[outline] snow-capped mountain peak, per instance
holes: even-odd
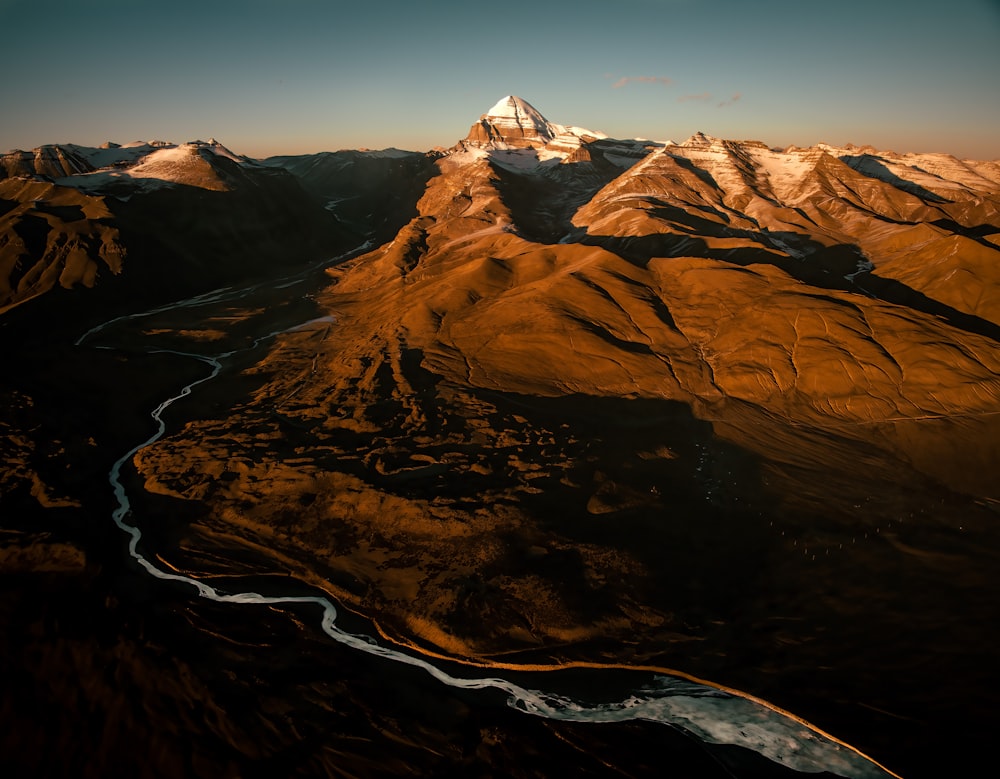
[[[499,101],[472,126],[466,139],[472,145],[482,147],[505,148],[539,148],[550,142],[562,128],[552,124],[524,99],[509,95]]]
[[[556,129],[545,117],[526,101],[516,96],[508,95],[496,103],[482,118],[487,121],[503,133],[536,138],[547,141],[552,139],[556,133]]]
[[[120,188],[123,184],[142,190],[151,190],[179,184],[203,189],[224,190],[231,188],[240,176],[239,172],[255,164],[248,157],[234,153],[212,137],[208,141],[196,140],[179,145],[157,141],[120,145],[109,143],[105,148],[71,147],[90,163],[92,169],[83,171],[69,170],[53,177],[60,185],[76,187],[86,191],[104,191],[107,187]]]
[[[584,148],[587,144],[607,138],[605,134],[574,126],[566,126],[548,121],[540,112],[520,97],[509,95],[499,101],[473,124],[467,136],[453,151],[473,151],[477,154],[488,153],[496,164],[524,169],[570,161],[578,161],[590,158]]]

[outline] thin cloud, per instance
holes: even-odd
[[[742,94],[736,91],[728,100],[724,100],[717,105],[718,108],[724,108],[732,105],[741,100]]]
[[[636,76],[634,77],[622,77],[613,84],[613,88],[618,89],[623,87],[632,82],[641,83],[657,83],[667,87],[673,85],[673,79],[661,76]]]
[[[705,93],[684,95],[678,98],[677,102],[681,103],[694,101],[703,102],[709,101],[713,99],[713,95],[707,92]]]

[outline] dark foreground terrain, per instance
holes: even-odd
[[[210,369],[201,361],[153,349],[222,353],[242,344],[221,374],[167,411],[168,436],[142,451],[123,476],[146,558],[235,590],[280,594],[330,592],[339,599],[344,629],[375,635],[422,655],[472,659],[519,679],[587,697],[622,687],[612,667],[672,668],[762,697],[856,747],[903,777],[934,776],[970,768],[988,751],[997,684],[991,649],[995,641],[996,503],[931,484],[903,462],[844,435],[783,429],[736,408],[730,424],[769,440],[771,458],[720,438],[683,405],[667,401],[537,397],[454,388],[410,362],[400,367],[423,411],[420,423],[393,398],[399,377],[373,384],[365,405],[366,435],[339,428],[331,433],[256,404],[268,379],[247,368],[279,350],[254,339],[301,323],[292,340],[330,326],[290,287],[119,322],[74,347],[70,331],[59,346],[39,347],[28,313],[11,320],[26,337],[6,354],[7,442],[26,442],[6,459],[35,474],[3,493],[2,759],[18,773],[59,776],[328,775],[580,775],[790,776],[799,774],[742,747],[707,745],[672,728],[639,721],[597,724],[554,722],[511,710],[500,692],[470,693],[445,687],[422,671],[359,654],[324,636],[316,607],[221,604],[197,598],[189,586],[155,580],[136,565],[111,517],[116,504],[107,475],[114,461],[154,433],[150,410]],[[205,319],[225,322],[212,342],[203,338]],[[606,667],[589,674],[569,669],[581,663]]]

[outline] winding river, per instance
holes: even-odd
[[[157,428],[151,436],[122,454],[109,470],[108,479],[117,504],[111,519],[128,537],[128,552],[151,577],[191,587],[198,597],[233,606],[311,604],[319,614],[315,625],[334,641],[354,651],[380,658],[380,662],[402,664],[421,669],[443,685],[470,691],[496,690],[507,696],[508,705],[525,714],[557,720],[598,723],[644,720],[679,730],[711,749],[712,745],[730,745],[750,750],[790,769],[804,773],[828,772],[835,776],[857,778],[897,776],[857,750],[804,721],[754,696],[682,676],[636,669],[632,689],[624,689],[617,700],[593,702],[522,685],[496,675],[474,675],[478,673],[504,671],[497,668],[471,668],[455,664],[455,670],[470,671],[468,676],[443,669],[452,664],[399,650],[369,636],[347,632],[337,625],[338,608],[330,598],[321,596],[297,596],[249,591],[223,591],[195,577],[160,568],[142,547],[142,517],[135,514],[122,478],[122,470],[140,451],[162,438],[168,429],[163,417],[168,408],[218,377],[230,359],[246,350],[238,349],[207,355],[161,349],[149,351],[167,352],[203,362],[209,372],[162,401],[150,412]],[[94,335],[117,323],[168,312],[235,301],[261,287],[257,285],[243,289],[228,288],[110,321],[89,330],[76,341],[83,348]],[[248,350],[280,334],[304,325],[299,325],[258,336]],[[538,680],[551,679],[560,669],[524,668],[537,673]],[[269,285],[271,290],[292,287],[302,276]],[[599,674],[610,669],[598,667],[576,668],[576,672]],[[95,348],[115,348],[104,344]]]

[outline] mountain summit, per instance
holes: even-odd
[[[471,127],[466,140],[476,144],[489,145],[503,144],[515,148],[537,148],[546,144],[558,134],[558,129],[530,104],[518,97],[509,95],[500,100]]]
[[[570,127],[550,122],[536,109],[520,97],[509,95],[499,101],[473,124],[464,140],[463,145],[494,150],[527,149],[539,150],[545,148],[560,157],[565,157],[580,148],[581,144],[607,138],[604,134],[578,127]]]

